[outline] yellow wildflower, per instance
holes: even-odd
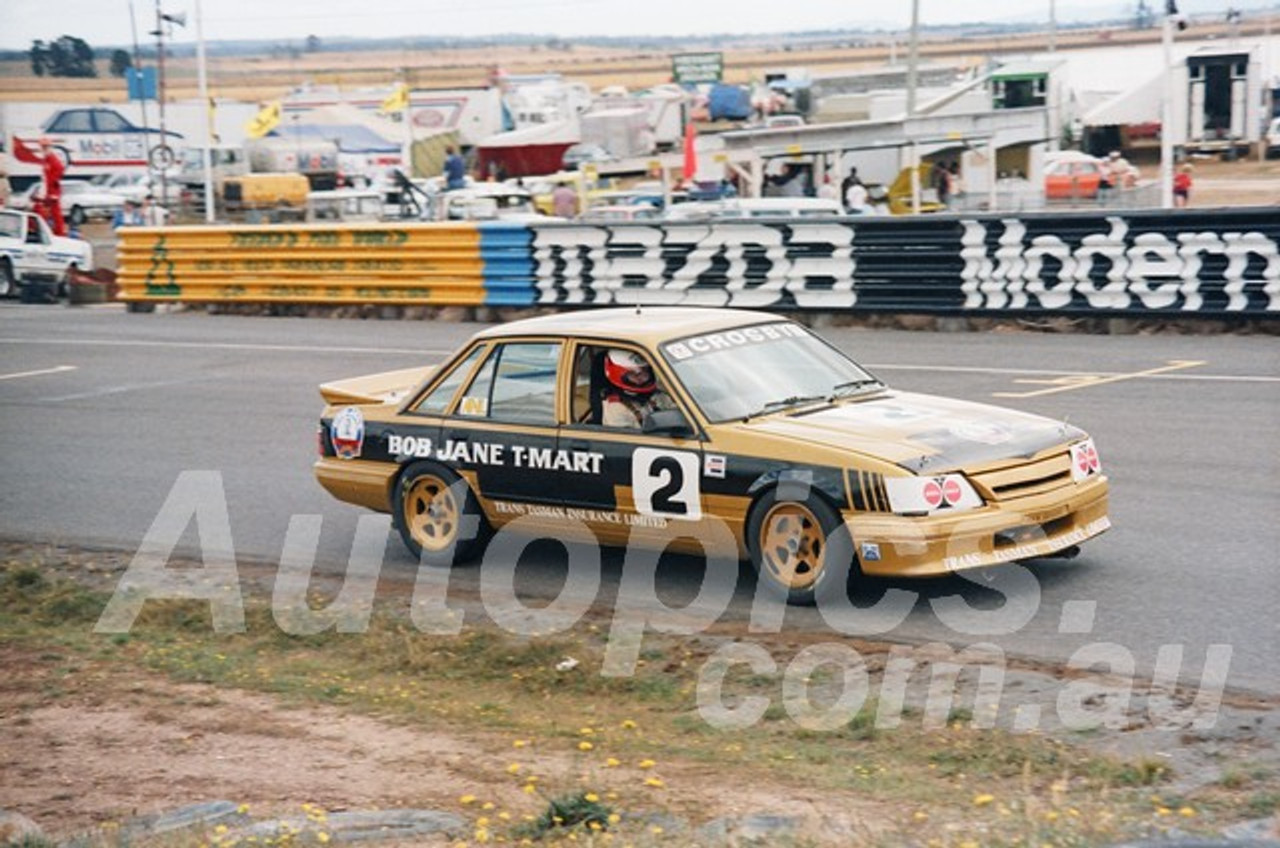
[[[645,759],[638,762],[638,767],[642,769],[650,769],[656,766],[656,762],[651,759]]]
[[[599,796],[593,792],[589,792],[584,795],[584,800],[590,803],[594,803],[599,801]]]
[[[585,752],[590,751],[595,747],[591,742],[583,740],[578,743],[578,749]]]
[[[985,793],[976,795],[973,799],[974,806],[984,806],[991,803],[996,799],[993,795]]]

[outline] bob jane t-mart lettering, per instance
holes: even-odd
[[[433,450],[431,438],[388,434],[387,439],[387,450],[390,455],[401,458],[421,458],[470,465],[489,465],[590,474],[600,474],[603,454],[597,452],[475,442],[448,440]]]

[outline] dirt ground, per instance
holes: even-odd
[[[728,767],[716,758],[665,756],[660,742],[644,741],[661,765],[649,772],[637,758],[602,769],[551,733],[520,733],[449,719],[411,724],[389,707],[362,710],[322,704],[298,694],[266,694],[232,686],[184,683],[121,657],[127,642],[99,636],[87,647],[48,641],[0,643],[0,807],[31,817],[51,835],[64,836],[132,817],[219,799],[247,805],[254,817],[297,815],[309,804],[328,810],[436,809],[474,819],[487,802],[493,818],[505,813],[513,821],[543,812],[548,798],[584,789],[621,797],[625,809],[677,817],[697,828],[714,819],[770,813],[797,817],[814,844],[875,845],[878,833],[898,833],[920,802],[892,802],[857,792],[857,782],[803,787],[768,774]],[[1122,727],[1081,734],[1048,724],[1041,732],[1133,762],[1170,768],[1176,780],[1151,789],[1165,799],[1230,789],[1254,793],[1268,804],[1280,795],[1280,706],[1272,699],[1228,694],[1213,729],[1193,731],[1190,718],[1163,728],[1141,718],[1143,695],[1134,693],[1133,718]],[[42,571],[99,591],[110,590],[131,558],[127,552],[63,550],[45,560]],[[1043,702],[1045,715],[1063,685],[1052,670],[1027,665],[1008,669],[1008,690],[1023,703]],[[271,568],[254,566],[241,571],[250,592],[270,592]],[[23,562],[40,553],[21,543],[2,543],[0,561]],[[411,583],[391,581],[379,593],[392,600],[412,590]],[[466,594],[452,599],[470,614],[480,614],[479,599]],[[650,775],[661,775],[663,789],[640,788]],[[522,787],[532,773],[541,777],[537,793]],[[73,625],[67,633],[81,643],[86,625]],[[832,767],[855,771],[864,764],[850,761]],[[976,792],[962,781],[947,792]],[[325,577],[315,587],[334,589]],[[1098,797],[1099,810],[1111,803]]]
[[[625,765],[608,774],[582,773],[574,760],[560,753],[513,747],[513,740],[501,736],[427,731],[372,717],[225,688],[177,683],[143,671],[120,673],[51,652],[37,653],[9,646],[0,648],[0,739],[0,807],[16,810],[37,822],[47,834],[64,836],[126,819],[217,799],[246,805],[254,817],[297,815],[309,804],[328,810],[437,809],[467,815],[463,796],[500,800],[492,815],[507,811],[513,818],[543,812],[546,799],[521,793],[507,767],[518,759],[524,772],[540,774],[551,792],[586,783],[601,790],[645,774]],[[725,780],[716,765],[663,763],[662,778],[683,788],[679,800],[663,799],[666,810],[686,814],[692,822],[771,811],[799,817],[826,834],[868,835],[890,820],[888,809],[850,792],[826,792],[797,800],[793,789],[757,779],[749,783]]]

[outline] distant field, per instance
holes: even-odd
[[[209,60],[209,84],[214,96],[252,101],[278,98],[303,82],[348,87],[385,86],[401,75],[417,89],[485,86],[496,66],[511,74],[557,72],[597,88],[615,84],[637,89],[670,80],[670,54],[627,49],[572,45],[563,50],[533,45],[429,50],[393,50],[305,53],[296,57],[276,55],[213,57]],[[879,41],[862,40],[841,45],[781,42],[772,47],[724,48],[726,81],[739,84],[762,76],[766,69],[803,66],[818,74],[882,67],[888,63],[906,61],[906,44],[890,42],[887,36]],[[126,97],[122,81],[107,75],[105,61],[100,63],[101,78],[85,80],[34,78],[26,61],[0,61],[0,101],[122,102]],[[1042,50],[1047,46],[1046,34],[1025,34],[998,39],[962,40],[935,38],[921,41],[922,60],[975,66],[993,54]],[[1159,41],[1159,30],[1090,29],[1058,32],[1057,45],[1061,49]],[[178,101],[197,96],[195,59],[183,57],[169,60],[166,69],[168,96]],[[1197,24],[1197,35],[1205,38],[1226,27]],[[687,50],[722,50],[714,45],[690,44]],[[1256,34],[1245,28],[1241,35]]]

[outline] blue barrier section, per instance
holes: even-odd
[[[531,255],[532,231],[527,225],[497,222],[484,222],[479,225],[483,286],[485,290],[484,303],[488,306],[531,306],[537,301],[534,275],[535,266]]]
[[[1251,208],[986,215],[733,220],[668,223],[531,223],[525,242],[512,224],[482,227],[486,269],[493,261],[493,283],[486,272],[487,302],[568,306],[619,303],[715,305],[786,309],[955,314],[1010,314],[1280,316],[1280,215],[1273,208]],[[529,264],[514,261],[523,248]]]

